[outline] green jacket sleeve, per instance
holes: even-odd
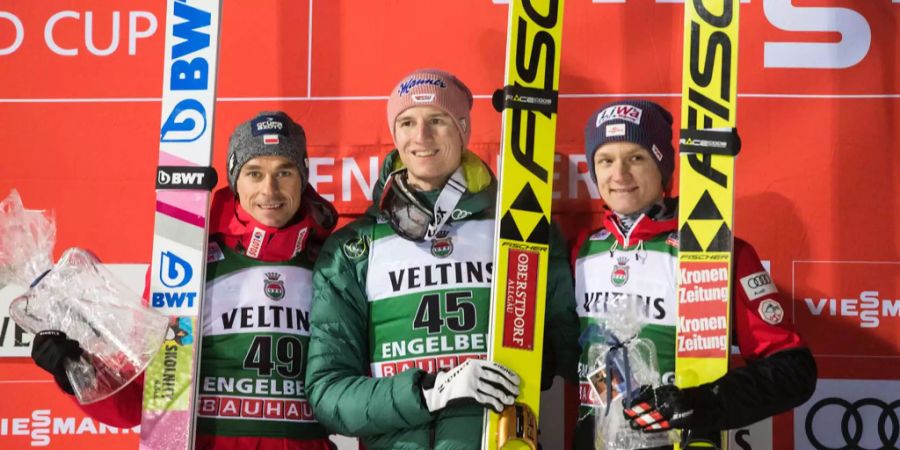
[[[306,390],[314,413],[318,421],[331,431],[350,436],[365,436],[382,434],[425,424],[432,418],[421,396],[419,380],[425,372],[414,369],[408,370],[395,376],[376,379],[369,376],[368,307],[365,286],[369,238],[363,233],[357,233],[353,223],[332,236],[325,244],[315,267],[313,279],[313,300],[311,314],[311,333],[306,375]]]
[[[581,350],[579,344],[579,325],[576,309],[576,302],[567,246],[557,226],[554,222],[551,228],[546,312],[544,334],[544,351],[542,369],[542,389],[549,389],[554,376],[558,375],[571,382],[578,382],[577,368]]]

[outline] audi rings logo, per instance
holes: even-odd
[[[874,398],[863,398],[853,402],[841,398],[829,397],[818,401],[809,409],[805,422],[805,430],[808,440],[816,450],[866,450],[897,449],[896,445],[900,436],[900,417],[896,414],[900,404],[900,399],[890,403]],[[843,446],[828,446],[820,440],[813,426],[816,421],[817,414],[828,414],[822,411],[827,408],[838,408],[842,413],[840,421],[840,434],[843,439]],[[873,447],[863,447],[860,443],[864,435],[869,436],[871,441],[876,433],[881,446]],[[873,408],[879,412],[876,421],[865,420],[861,412],[862,408]],[[837,424],[830,420],[821,419],[819,430],[825,429],[824,424],[832,426]],[[829,442],[829,444],[841,444],[838,442]],[[829,440],[834,440],[836,436]]]
[[[761,273],[755,276],[746,281],[749,288],[755,289],[766,285],[771,284],[772,281],[770,276],[766,273]]]

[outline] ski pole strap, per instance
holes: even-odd
[[[217,174],[213,167],[205,166],[158,166],[156,182],[156,190],[202,190],[211,191],[216,185],[218,181]]]
[[[501,112],[505,109],[513,109],[528,110],[540,112],[548,116],[557,112],[558,96],[558,91],[510,85],[495,91],[492,97],[492,104],[497,112]]]
[[[680,129],[679,153],[690,153],[717,154],[735,156],[739,153],[741,146],[741,141],[736,128],[725,128],[721,129]]]

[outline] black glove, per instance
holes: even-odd
[[[74,391],[67,377],[64,367],[65,358],[76,359],[82,355],[83,351],[77,341],[68,338],[66,334],[57,330],[45,330],[38,333],[32,341],[32,351],[31,356],[37,365],[52,375],[61,389],[69,394],[74,396]]]
[[[654,389],[650,385],[645,385],[640,388],[639,392],[632,400],[630,404],[623,400],[624,414],[632,429],[648,432],[657,432],[666,431],[676,428],[680,429],[691,428],[694,414],[694,405],[684,391],[673,385],[667,384]]]

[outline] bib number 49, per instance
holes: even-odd
[[[280,336],[275,341],[275,351],[273,355],[273,336],[256,336],[253,341],[245,357],[243,365],[245,369],[256,369],[259,376],[270,376],[275,369],[283,378],[296,378],[301,374],[303,366],[303,347],[300,339],[294,336]]]

